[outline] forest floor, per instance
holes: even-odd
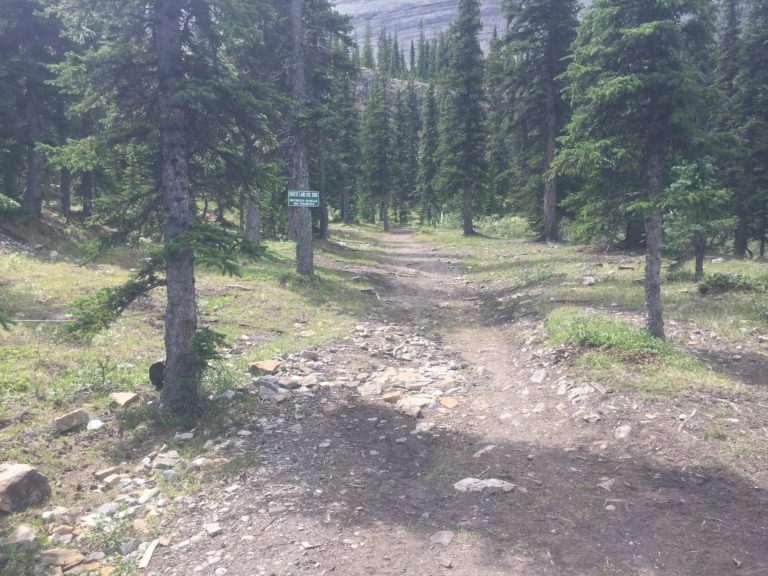
[[[190,466],[157,481],[164,498],[148,516],[163,515],[139,541],[161,540],[143,575],[444,575],[481,576],[546,575],[707,576],[768,574],[768,361],[765,331],[736,315],[740,297],[705,300],[677,283],[665,290],[671,347],[659,350],[644,344],[619,350],[609,344],[587,349],[557,335],[575,329],[586,343],[595,318],[629,327],[642,325],[641,290],[632,283],[642,272],[642,257],[482,238],[464,239],[452,233],[399,230],[387,235],[367,233],[366,243],[340,243],[317,260],[363,284],[378,304],[342,335],[282,356],[275,377],[261,376],[236,390],[249,399],[221,429],[196,428],[194,448],[178,448]],[[122,467],[127,476],[149,473],[153,457],[168,450],[146,438],[136,455],[153,450],[143,468],[130,461]],[[104,540],[80,542],[85,552],[108,543]],[[109,566],[103,555],[93,557],[93,570]],[[114,573],[134,573],[126,562]]]

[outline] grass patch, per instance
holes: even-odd
[[[232,402],[221,397],[224,390],[237,390],[250,380],[246,367],[253,361],[294,352],[341,337],[376,305],[378,300],[361,290],[371,285],[344,268],[349,264],[374,262],[381,250],[377,244],[379,236],[364,227],[333,226],[331,242],[316,242],[316,276],[308,279],[295,274],[294,244],[286,242],[265,242],[266,254],[260,261],[244,264],[241,278],[224,277],[199,266],[196,276],[200,327],[208,327],[224,334],[229,344],[222,357],[205,376],[200,389],[202,412],[195,441],[176,446],[173,440],[178,425],[159,414],[153,404],[119,409],[110,403],[109,394],[116,391],[136,391],[148,398],[158,397],[147,378],[149,364],[163,358],[165,290],[157,289],[133,303],[118,321],[87,343],[64,341],[56,334],[62,321],[66,321],[72,300],[124,282],[130,275],[124,250],[115,259],[85,267],[76,265],[76,243],[59,236],[48,238],[44,230],[35,232],[28,240],[44,245],[38,254],[0,253],[0,309],[13,320],[25,320],[0,333],[0,460],[13,460],[37,466],[50,477],[58,477],[67,458],[77,458],[77,470],[96,469],[142,457],[163,442],[179,449],[186,458],[201,450],[204,442],[242,421],[245,415],[256,409],[254,398],[240,393]],[[53,418],[83,406],[92,417],[107,421],[107,432],[79,431],[67,436],[54,436],[47,427]],[[77,491],[64,481],[50,500],[67,505],[93,499],[88,491]],[[0,532],[28,516],[16,515],[0,520]],[[248,462],[235,460],[226,470],[233,474]],[[47,250],[59,249],[60,259],[52,262]],[[23,558],[9,560],[15,567],[27,561]]]
[[[723,376],[714,373],[696,359],[680,352],[673,345],[650,336],[643,330],[620,320],[608,318],[573,307],[560,307],[550,313],[545,324],[551,343],[555,345],[567,344],[580,347],[584,352],[578,361],[577,366],[594,376],[617,387],[635,388],[645,393],[649,398],[661,395],[676,395],[686,390],[697,389],[738,389],[739,385]]]
[[[627,360],[661,357],[673,355],[673,350],[666,342],[652,337],[645,332],[624,322],[605,318],[570,307],[557,309],[548,316],[545,325],[553,344],[571,344],[589,348],[599,348],[614,353]]]

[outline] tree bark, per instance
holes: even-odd
[[[765,200],[762,205],[761,214],[760,244],[759,255],[761,259],[765,257],[766,239],[766,235],[768,224],[767,202],[766,204]]]
[[[28,214],[35,217],[40,217],[42,210],[41,177],[42,167],[42,158],[37,146],[40,136],[39,105],[37,92],[34,87],[29,87],[26,94],[27,100],[27,184],[22,203],[23,210]]]
[[[320,136],[320,156],[319,160],[320,170],[320,236],[322,240],[328,240],[329,236],[329,218],[328,205],[326,197],[326,181],[327,175],[326,171],[325,140],[324,134]]]
[[[349,192],[346,188],[342,193],[342,216],[344,224],[351,224],[350,197]]]
[[[627,219],[625,233],[625,237],[623,241],[619,243],[618,248],[622,250],[631,251],[637,251],[645,247],[646,245],[644,234],[645,233],[644,224],[641,220],[631,215],[627,215]]]
[[[648,194],[651,204],[651,208],[646,220],[645,300],[646,310],[646,324],[648,332],[653,336],[661,339],[665,339],[661,295],[661,264],[662,240],[662,215],[657,202],[663,192],[663,164],[660,154],[654,151],[649,154],[647,169],[647,178]]]
[[[78,188],[78,192],[81,198],[82,209],[81,212],[81,217],[84,219],[90,218],[93,213],[93,173],[90,171],[86,171],[81,174],[80,184]]]
[[[303,20],[303,0],[291,0],[290,9],[290,16],[292,40],[293,86],[293,98],[295,103],[294,122],[294,141],[291,183],[293,188],[297,190],[309,190],[309,175],[308,154],[303,127],[298,124],[306,105],[305,62],[303,46],[304,39]],[[312,216],[310,208],[294,208],[295,228],[297,273],[304,275],[313,275]]]
[[[695,260],[695,269],[694,280],[697,282],[703,278],[704,274],[704,261],[705,257],[706,243],[703,232],[697,229],[694,233],[693,241]]]
[[[256,246],[260,245],[261,237],[261,212],[259,204],[260,192],[257,188],[256,193],[256,198],[248,196],[245,202],[245,236],[247,240]]]
[[[381,200],[381,204],[380,215],[383,226],[384,231],[389,231],[390,227],[389,222],[389,196],[385,195]]]
[[[545,105],[546,111],[545,141],[544,178],[544,219],[541,240],[547,242],[555,242],[560,240],[557,216],[557,181],[555,176],[547,176],[556,155],[557,119],[555,107],[555,87],[551,81],[548,87]]]
[[[473,223],[472,196],[472,189],[469,183],[465,181],[463,189],[463,208],[462,212],[463,216],[463,234],[467,236],[475,234]]]
[[[197,318],[194,271],[195,256],[192,250],[173,246],[174,242],[193,228],[185,132],[185,110],[178,94],[183,76],[182,27],[181,21],[183,1],[177,0],[155,0],[155,45],[159,86],[159,117],[161,160],[161,188],[164,210],[164,236],[167,253],[167,303],[165,321],[165,347],[166,353],[165,382],[161,397],[161,407],[180,416],[193,417],[197,407],[199,369],[194,355],[193,341],[197,328]]]
[[[65,218],[65,221],[68,226],[71,222],[71,172],[66,168],[61,168],[60,173],[61,210]]]
[[[748,224],[746,216],[740,213],[737,213],[738,221],[734,237],[734,257],[741,259],[746,258],[748,247],[749,234],[748,233]]]

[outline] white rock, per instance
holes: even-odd
[[[379,396],[382,392],[381,386],[373,382],[369,382],[358,387],[357,389],[359,394],[364,397]]]
[[[530,379],[532,383],[540,384],[543,383],[547,374],[545,369],[540,369],[536,371],[533,374]]]
[[[34,547],[37,536],[36,532],[32,527],[24,525],[20,525],[13,531],[7,541],[10,544],[21,548],[28,549]]]
[[[92,431],[97,431],[101,429],[105,426],[104,422],[98,419],[93,419],[88,422],[87,426],[87,430]]]
[[[458,491],[463,492],[486,492],[491,494],[503,492],[507,493],[512,491],[517,487],[513,484],[499,479],[487,479],[485,480],[473,478],[466,478],[454,484],[454,488]]]
[[[448,546],[454,538],[454,532],[445,530],[434,533],[431,537],[430,540],[432,544],[439,544],[444,546]]]
[[[616,428],[614,434],[614,438],[618,440],[627,438],[630,434],[633,428],[629,425],[623,425]]]
[[[206,523],[203,527],[207,534],[212,537],[221,534],[222,530],[221,526],[217,521],[212,523]]]

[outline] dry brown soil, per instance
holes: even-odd
[[[398,341],[422,335],[440,344],[424,361],[457,361],[467,381],[449,392],[460,403],[452,409],[439,405],[426,408],[419,419],[405,415],[378,397],[361,397],[352,386],[331,387],[300,403],[264,404],[250,424],[255,440],[255,464],[191,497],[165,527],[173,545],[157,553],[146,573],[160,575],[340,575],[477,576],[586,575],[684,576],[768,575],[768,470],[760,451],[732,466],[710,458],[710,442],[693,432],[697,420],[725,405],[743,428],[765,435],[766,393],[757,385],[749,395],[690,395],[672,400],[643,401],[630,392],[598,385],[581,389],[570,368],[571,351],[550,348],[537,321],[503,319],[493,312],[496,296],[464,280],[456,264],[457,254],[442,253],[404,231],[387,236],[382,266],[350,266],[346,269],[373,279],[383,307],[350,337],[317,352],[339,371],[354,375],[394,366],[418,367],[419,356],[397,357]],[[465,477],[506,480],[517,486],[511,493],[460,493],[452,485]],[[212,537],[200,534],[204,524],[218,521],[222,534]],[[448,546],[430,540],[439,530],[454,533]],[[280,423],[266,432],[264,422]]]

